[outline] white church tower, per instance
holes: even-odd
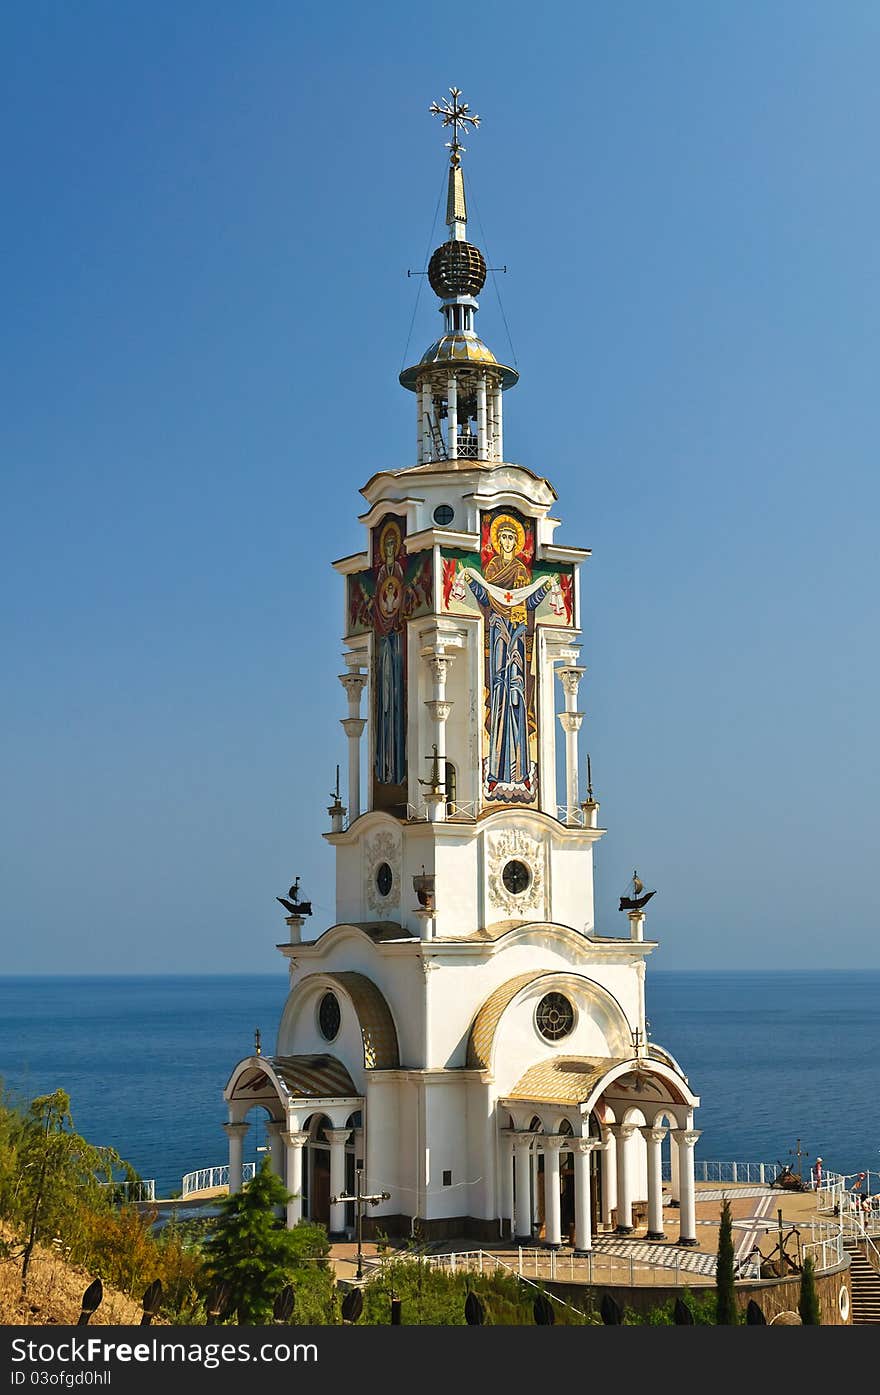
[[[248,1110],[268,1111],[273,1163],[289,1189],[288,1225],[309,1216],[340,1236],[354,1223],[350,1196],[357,1165],[366,1191],[390,1194],[369,1213],[373,1228],[392,1234],[543,1241],[587,1252],[598,1230],[662,1237],[662,1162],[668,1158],[672,1197],[680,1203],[680,1244],[694,1244],[694,1095],[679,1064],[647,1036],[644,969],[656,942],[645,938],[644,900],[636,886],[624,936],[601,933],[594,915],[592,846],[603,834],[591,788],[579,793],[582,664],[579,571],[589,552],[554,542],[556,493],[547,479],[506,455],[502,401],[519,374],[496,358],[474,329],[486,262],[469,239],[459,133],[477,120],[452,88],[450,101],[432,107],[452,129],[445,242],[431,255],[428,275],[443,318],[443,333],[399,379],[416,406],[412,462],[378,471],[364,484],[363,549],[333,564],[344,579],[344,728],[348,759],[347,805],[336,797],[325,836],[336,853],[336,923],[311,940],[301,938],[309,906],[290,903],[289,940],[278,947],[289,962],[290,988],[273,1055],[257,1054],[237,1063],[226,1088],[231,1189],[239,1188]],[[557,742],[564,748],[565,786],[557,789]]]

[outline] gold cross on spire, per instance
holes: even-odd
[[[470,115],[467,102],[459,102],[462,90],[452,87],[450,91],[452,101],[444,97],[442,103],[432,102],[429,111],[433,114],[442,116],[442,127],[452,126],[453,130],[453,140],[445,144],[451,150],[450,163],[456,168],[460,162],[460,152],[465,152],[465,147],[458,140],[459,130],[464,131],[467,125],[477,128],[481,122],[478,114]]]

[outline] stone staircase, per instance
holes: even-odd
[[[852,1307],[852,1325],[880,1325],[880,1273],[874,1269],[865,1256],[864,1252],[856,1241],[846,1241],[845,1247],[850,1257],[850,1280]]]

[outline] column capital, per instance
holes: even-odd
[[[617,1126],[615,1125],[602,1123],[600,1126],[602,1134],[602,1142],[603,1146],[607,1146],[610,1141],[616,1137],[614,1131]]]
[[[422,653],[422,657],[430,670],[435,683],[442,685],[446,683],[450,667],[454,657],[454,653],[444,652],[438,652],[435,648]]]
[[[287,1145],[292,1148],[300,1149],[308,1143],[309,1139],[309,1135],[307,1131],[284,1131],[281,1135]]]
[[[511,1132],[513,1147],[518,1151],[523,1151],[529,1147],[530,1149],[535,1139],[540,1136],[531,1131],[515,1130]]]
[[[658,1144],[662,1143],[669,1129],[664,1126],[657,1127],[649,1126],[639,1128],[645,1140]]]
[[[573,1140],[571,1135],[566,1135],[559,1134],[555,1135],[539,1135],[540,1143],[545,1152],[557,1154],[566,1146],[570,1146]]]
[[[454,703],[450,700],[438,700],[426,700],[425,705],[435,722],[442,723],[446,721],[451,713]]]
[[[250,1128],[250,1124],[244,1120],[239,1122],[225,1122],[222,1126],[228,1137],[243,1137]]]
[[[585,713],[573,712],[564,712],[557,715],[564,731],[568,733],[572,732],[577,733],[581,728],[584,718]]]
[[[363,732],[366,722],[366,718],[354,717],[339,719],[348,738],[360,738]]]
[[[701,1135],[702,1130],[686,1129],[674,1130],[673,1133],[680,1145],[683,1145],[688,1148],[693,1148]]]
[[[577,693],[582,678],[586,670],[585,667],[578,666],[567,663],[564,667],[560,667],[557,672],[567,695],[574,697]]]
[[[357,702],[368,680],[368,674],[351,671],[347,673],[338,675],[340,682],[351,700]]]
[[[571,1148],[572,1152],[582,1155],[588,1155],[602,1146],[601,1141],[595,1138],[579,1137],[571,1139]]]
[[[338,1128],[334,1129],[324,1129],[325,1136],[331,1144],[342,1145],[346,1144],[352,1132],[351,1128]]]
[[[275,1138],[282,1136],[286,1128],[286,1124],[284,1120],[269,1120],[266,1124],[266,1133]]]
[[[626,1142],[636,1133],[638,1126],[634,1124],[614,1124],[609,1126],[617,1140]]]

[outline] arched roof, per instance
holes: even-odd
[[[299,992],[315,981],[337,985],[350,1000],[355,1010],[361,1031],[365,1069],[396,1069],[400,1062],[399,1047],[396,1029],[387,1001],[378,986],[365,975],[352,971],[333,972],[308,975],[298,985]]]
[[[610,992],[599,984],[583,975],[573,974],[563,969],[534,971],[521,974],[499,985],[479,1009],[473,1021],[468,1039],[467,1064],[469,1068],[486,1070],[491,1068],[492,1053],[497,1029],[503,1013],[521,991],[540,980],[556,980],[563,978],[572,984],[576,984],[597,1001],[601,1001],[617,1021],[620,1029],[621,1043],[628,1042],[629,1032],[626,1016],[621,1006]]]
[[[358,1092],[344,1064],[331,1054],[319,1054],[249,1058],[235,1069],[227,1087],[227,1098],[256,1099],[272,1092],[283,1100],[287,1098],[300,1099],[346,1097],[358,1097]]]

